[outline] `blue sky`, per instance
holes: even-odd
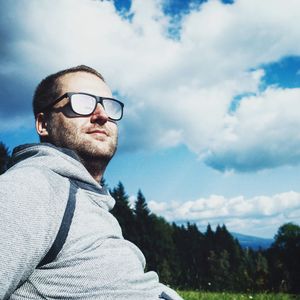
[[[96,1],[21,0],[17,1],[0,1],[0,85],[0,139],[11,149],[20,143],[37,142],[31,110],[31,101],[34,88],[42,78],[63,68],[85,63],[101,71],[117,97],[126,103],[125,117],[120,124],[120,137],[119,150],[104,175],[111,188],[121,181],[133,202],[139,188],[143,192],[152,211],[163,216],[169,221],[196,222],[202,230],[209,223],[213,225],[225,223],[231,231],[272,238],[281,224],[291,221],[300,224],[300,133],[300,56],[299,37],[300,2],[290,0],[252,0],[222,1],[136,0]]]

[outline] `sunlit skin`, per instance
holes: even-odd
[[[37,117],[36,122],[36,126],[38,134],[47,138],[53,144],[59,147],[63,147],[75,150],[84,165],[98,183],[101,179],[108,163],[115,153],[117,146],[117,142],[118,130],[116,122],[110,120],[101,105],[97,103],[97,107],[93,114],[89,116],[80,116],[76,115],[71,111],[68,97],[59,102],[54,106],[51,114],[49,120],[45,119],[44,113],[40,113]],[[99,96],[108,97],[112,97],[112,92],[105,82],[95,75],[85,72],[69,73],[60,78],[60,96],[67,92],[84,92]]]

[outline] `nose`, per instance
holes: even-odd
[[[109,119],[109,118],[102,105],[98,103],[95,110],[92,114],[91,117],[91,122],[93,123],[97,123],[95,122],[102,124],[106,123]]]

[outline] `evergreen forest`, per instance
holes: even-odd
[[[116,201],[116,205],[111,212],[118,220],[121,226],[124,237],[135,244],[142,250],[147,262],[146,271],[154,270],[158,273],[161,281],[179,289],[190,290],[244,292],[284,292],[296,294],[300,294],[300,226],[293,223],[287,223],[280,226],[270,248],[255,250],[248,248],[242,248],[237,239],[234,239],[224,224],[218,225],[214,231],[208,223],[205,233],[201,232],[195,224],[189,223],[182,225],[168,223],[165,219],[152,213],[148,207],[146,199],[140,189],[134,205],[130,205],[129,198],[121,181],[116,187],[109,190]],[[6,171],[10,157],[8,149],[4,144],[0,142],[0,175]],[[102,184],[106,185],[104,179]]]

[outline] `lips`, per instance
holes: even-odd
[[[102,135],[108,136],[108,132],[106,130],[102,129],[92,129],[94,130],[90,130],[86,133],[91,134],[100,135],[104,136]]]

